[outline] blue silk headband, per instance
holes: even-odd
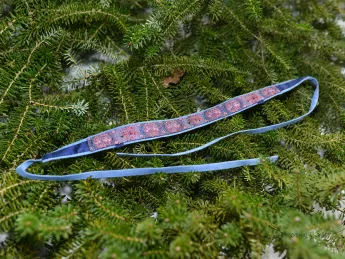
[[[291,80],[263,88],[228,100],[211,108],[198,112],[177,118],[166,120],[160,120],[141,122],[120,126],[110,130],[94,135],[71,144],[45,155],[40,159],[33,159],[25,161],[16,169],[17,173],[23,177],[35,180],[51,180],[56,181],[79,180],[89,178],[105,178],[131,176],[145,175],[159,172],[172,173],[196,171],[202,172],[229,169],[244,166],[251,166],[260,164],[260,158],[195,165],[174,166],[155,168],[141,168],[97,171],[93,171],[67,175],[38,175],[27,172],[26,169],[34,163],[50,161],[87,155],[113,148],[119,148],[131,144],[144,141],[168,137],[190,131],[204,126],[241,112],[256,105],[264,103],[272,98],[290,91],[306,81],[310,81],[315,87],[309,111],[303,115],[294,119],[284,122],[259,128],[243,130],[226,135],[196,148],[183,152],[172,154],[145,154],[115,153],[119,156],[149,157],[158,156],[178,156],[192,153],[203,149],[216,143],[221,140],[234,135],[243,133],[252,134],[262,133],[290,125],[302,120],[314,110],[317,104],[319,95],[319,88],[318,81],[314,78],[309,76]],[[267,159],[274,163],[279,156],[272,156]]]

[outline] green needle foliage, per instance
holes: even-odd
[[[6,239],[0,243],[0,258],[260,258],[266,246],[273,244],[275,251],[287,254],[288,258],[345,258],[343,231],[345,175],[345,109],[345,82],[340,70],[345,60],[345,38],[336,22],[345,16],[340,1],[244,0],[95,0],[91,1],[71,0],[5,0],[0,3],[0,232]],[[62,146],[114,127],[134,122],[174,118],[212,106],[233,97],[279,82],[307,75],[316,77],[320,84],[320,101],[314,113],[298,124],[263,134],[234,136],[206,149],[186,156],[166,158],[144,158],[118,157],[113,149],[85,157],[57,161],[32,167],[29,171],[39,174],[67,174],[96,170],[194,164],[279,155],[278,163],[265,162],[259,166],[204,173],[193,172],[169,175],[162,173],[147,176],[65,182],[48,182],[23,179],[16,174],[15,168],[26,159],[40,157]],[[313,89],[307,82],[302,87],[242,113],[188,133],[173,137],[126,146],[120,151],[135,153],[174,153],[194,148],[231,132],[278,123],[302,115],[309,107]],[[163,80],[178,70],[185,72],[178,83],[164,87]],[[89,56],[98,56],[100,61],[97,65],[84,69]],[[338,213],[324,215],[316,207]],[[70,189],[70,193],[60,191]]]

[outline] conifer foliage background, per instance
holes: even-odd
[[[340,1],[246,0],[121,0],[67,1],[49,0],[6,0],[1,2],[0,33],[0,231],[2,235],[0,254],[2,258],[260,258],[266,245],[273,244],[275,250],[291,258],[344,258],[343,220],[344,212],[342,206],[345,183],[344,114],[345,84],[341,69],[345,59],[344,36],[336,22],[344,16]],[[278,163],[208,173],[158,174],[147,176],[65,182],[46,182],[23,179],[16,174],[15,168],[24,160],[41,156],[67,144],[116,126],[139,121],[173,118],[215,105],[232,97],[279,82],[306,75],[316,76],[321,86],[319,105],[313,115],[293,126],[259,135],[242,135],[227,139],[207,149],[190,155],[170,158],[138,158],[118,157],[113,150],[75,159],[62,160],[32,167],[30,171],[40,174],[67,174],[93,170],[193,164],[279,155]],[[173,153],[193,148],[230,132],[281,122],[299,116],[308,110],[313,88],[306,83],[302,87],[245,112],[203,128],[179,136],[127,146],[120,151],[142,153]],[[184,73],[179,83],[164,87],[163,80],[181,69]],[[315,210],[316,206],[338,213],[327,216]],[[98,64],[88,68],[87,63]]]

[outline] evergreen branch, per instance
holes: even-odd
[[[127,110],[125,100],[124,102],[124,97],[122,93],[122,89],[120,88],[119,87],[119,92],[122,102],[123,108],[125,113],[126,119],[128,124],[129,123],[129,119]]]
[[[299,181],[300,181],[299,173],[297,173],[296,182],[295,188],[297,196],[296,204],[299,208],[300,210],[303,205],[303,198],[302,200],[301,189],[301,185]]]
[[[119,53],[125,55],[127,59],[128,57],[128,60],[131,56],[130,54],[126,52],[123,48],[119,47],[113,39],[108,36],[106,36],[106,38],[111,44],[118,52]]]
[[[103,27],[105,26],[105,23],[102,23],[95,31],[91,37],[90,38],[91,41],[94,37],[95,39],[95,37],[102,28]]]
[[[16,187],[24,185],[30,183],[35,182],[32,180],[24,180],[8,186],[0,190],[0,196],[4,197],[5,193],[9,190],[13,188],[17,188]]]
[[[145,242],[145,239],[138,238],[129,236],[125,236],[117,234],[116,234],[113,232],[108,231],[104,231],[100,230],[100,234],[107,235],[119,240],[132,242],[143,243]]]
[[[176,110],[167,98],[161,91],[158,85],[152,75],[150,75],[151,78],[153,83],[156,87],[157,91],[159,92],[161,96],[167,103],[175,113],[176,114],[179,116],[180,116],[179,112]]]
[[[144,79],[145,89],[146,96],[145,94],[146,98],[146,118],[149,119],[149,113],[148,98],[148,89],[146,83],[146,79]]]
[[[249,10],[249,18],[253,18],[255,20],[260,20],[261,18],[261,13],[262,11],[260,7],[260,1],[256,0],[248,0],[245,4]]]
[[[332,145],[334,143],[341,143],[341,138],[336,138],[326,139],[316,138],[316,136],[315,135],[315,139],[308,139],[308,141],[307,141],[304,139],[300,139],[294,138],[290,136],[289,137],[289,141],[290,139],[292,143],[306,143],[311,146],[315,146],[319,144],[323,145],[325,144]]]
[[[242,214],[242,218],[247,219],[251,218],[250,219],[260,224],[260,223],[275,230],[280,230],[280,226],[273,223],[267,220],[265,220],[245,211]]]
[[[214,0],[215,7],[220,10],[222,10],[227,17],[230,18],[234,19],[235,22],[246,32],[251,35],[255,37],[255,35],[247,28],[237,15],[227,6],[221,3],[221,1],[216,0],[215,2]]]
[[[286,70],[289,70],[291,67],[289,63],[280,55],[277,54],[271,45],[272,44],[269,44],[267,40],[264,40],[260,38],[255,36],[255,38],[259,40],[261,44],[265,49],[269,51],[269,52],[278,62],[284,66]]]
[[[193,7],[201,5],[200,4],[200,0],[195,0],[195,1],[190,3],[190,4],[186,6],[186,8],[181,11],[182,10],[178,10],[180,11],[168,25],[165,30],[165,32],[169,32],[171,31],[173,25],[174,26],[176,23],[176,21],[180,20],[183,16],[189,13],[189,11],[193,9]],[[167,33],[164,33],[164,34],[165,35]]]
[[[75,104],[64,106],[60,106],[48,104],[41,103],[34,101],[31,102],[32,105],[44,107],[51,109],[62,110],[70,110],[74,113],[79,116],[83,115],[87,112],[88,108],[88,103],[83,100],[80,100]]]
[[[30,211],[33,209],[31,208],[26,208],[19,210],[12,213],[10,213],[4,217],[0,218],[0,223],[1,223],[13,217],[23,213],[26,212]]]
[[[31,58],[34,53],[42,44],[46,42],[56,34],[57,33],[53,31],[41,37],[41,41],[37,42],[33,49],[31,51],[28,57],[26,62],[22,67],[16,74],[14,78],[9,84],[2,96],[0,100],[0,107],[3,102],[6,96],[12,87],[14,83],[18,80],[19,77],[29,65],[31,61]]]
[[[283,13],[277,6],[273,4],[271,0],[264,0],[264,2],[268,3],[270,6],[271,7],[278,13],[279,13],[279,14],[282,18],[286,18],[286,17]]]
[[[263,56],[263,51],[261,51],[261,54],[262,66],[265,72],[268,76],[270,79],[270,83],[273,84],[276,82],[276,79],[275,76],[273,80],[273,76],[272,78],[271,73],[269,73],[265,65],[264,54]]]
[[[121,25],[122,29],[126,31],[127,29],[126,25],[116,16],[114,14],[110,13],[100,10],[96,10],[92,9],[94,10],[80,11],[76,11],[56,17],[52,22],[54,23],[67,17],[76,16],[87,14],[102,14],[102,15],[111,17],[115,19]],[[128,15],[121,14],[117,14],[117,15],[125,17],[128,17]]]
[[[39,196],[35,204],[36,205],[37,205],[41,202],[44,197],[44,195],[48,193],[48,188],[45,188],[44,190]]]
[[[340,220],[334,220],[330,221],[324,222],[320,224],[313,224],[309,226],[306,226],[306,229],[307,231],[325,229],[331,229],[333,227],[337,227],[342,226],[342,221]],[[339,232],[341,231],[340,229]]]
[[[30,107],[30,103],[32,102],[32,95],[31,93],[33,84],[37,79],[37,78],[44,68],[45,68],[46,64],[44,65],[43,65],[41,69],[36,73],[34,77],[31,81],[29,87],[29,104],[26,106],[15,133],[2,158],[1,161],[4,161],[8,153],[12,147],[14,143],[19,136],[20,131],[22,127],[22,126]]]
[[[67,36],[65,35],[67,34],[63,33],[56,49],[55,53],[59,53],[60,50],[63,44],[64,40],[64,38]]]
[[[83,184],[87,191],[94,204],[107,214],[113,217],[122,221],[126,221],[125,217],[122,216],[110,210],[99,201],[99,198],[101,201],[102,197],[101,196],[94,194],[90,187],[92,187],[85,181],[83,181]]]
[[[11,48],[11,49],[6,50],[8,51],[2,51],[0,54],[2,56],[6,56],[4,55],[10,54],[16,52],[16,53],[19,52],[26,52],[30,50],[30,48],[23,48],[19,49],[15,48]]]
[[[74,217],[77,215],[78,215],[78,211],[72,211],[71,213],[64,215],[61,216],[56,218],[57,219],[66,219]]]
[[[330,82],[326,81],[325,83],[331,86],[336,86],[338,90],[342,91],[340,92],[345,92],[345,87],[336,83],[338,80],[339,79],[335,77],[333,73],[330,72],[327,68],[320,64],[315,63],[313,64],[312,64],[308,62],[307,63],[315,72],[316,68],[315,70],[314,66],[317,67],[328,76],[333,80],[336,81],[334,82]]]
[[[6,26],[0,31],[0,35],[3,33],[14,24],[14,23],[18,20],[14,19],[6,24],[8,25]]]
[[[97,200],[97,197],[93,196],[93,199],[94,203],[104,211],[113,217],[123,221],[125,221],[125,218],[113,212],[102,205],[102,203]]]
[[[176,67],[181,67],[187,69],[191,69],[193,73],[195,71],[202,70],[209,71],[209,73],[217,75],[220,73],[229,73],[248,74],[248,72],[244,72],[239,70],[235,67],[228,64],[224,62],[218,62],[214,60],[208,59],[188,59],[184,57],[174,57],[164,56],[163,63],[161,64],[154,64],[150,66],[159,69],[163,69],[170,70],[172,66],[178,68]]]
[[[143,68],[141,68],[141,71],[144,78],[145,93],[146,107],[146,119],[149,119],[149,105],[148,92],[148,88],[146,79],[145,74]]]
[[[223,14],[223,16],[222,17],[230,23],[234,21],[239,25],[242,30],[256,39],[276,60],[284,66],[286,70],[290,70],[290,66],[284,58],[283,58],[274,51],[272,46],[265,40],[260,36],[260,37],[254,34],[241,20],[229,7],[221,3],[221,1],[216,0],[215,2],[214,0],[215,7],[213,8],[220,9]]]
[[[127,160],[121,157],[117,157],[118,159],[122,161],[122,162],[126,164],[132,168],[136,168],[136,165],[135,167],[132,163],[131,165],[128,161],[125,161]]]
[[[333,87],[334,86],[335,87],[341,92],[345,93],[345,87],[341,85],[334,83],[330,83],[328,82],[327,84]]]
[[[22,153],[18,155],[15,160],[12,161],[12,166],[9,170],[4,173],[6,173],[10,172],[15,171],[15,170],[18,165],[19,160],[31,149],[32,149],[33,146],[37,146],[37,145],[36,141],[40,139],[38,138],[36,139],[35,139],[33,143],[29,143],[31,144],[29,145],[25,148]]]
[[[71,247],[68,248],[63,251],[63,258],[68,259],[75,256],[75,253],[81,249],[87,242],[85,237],[84,235],[82,241],[77,240],[72,243]],[[62,253],[61,251],[60,253]]]
[[[21,68],[19,72],[17,72],[14,78],[10,83],[3,94],[0,100],[0,105],[2,104],[7,94],[10,90],[11,88],[18,78],[23,72],[27,67],[29,62],[29,58],[28,60],[28,62]],[[30,56],[29,57],[32,55],[30,53]]]
[[[167,256],[168,255],[168,251],[162,250],[147,250],[149,251],[144,251],[143,254],[145,256],[152,256],[150,255],[156,256],[163,255]]]
[[[109,152],[106,157],[109,162],[112,165],[110,166],[126,168],[127,167],[136,168],[136,166],[132,164],[127,160],[129,159],[125,159],[120,156],[118,156],[114,153],[113,152]],[[118,161],[122,163],[119,165]]]
[[[76,53],[73,52],[72,49],[68,49],[64,55],[65,60],[70,64],[67,64],[71,66],[75,66],[79,67],[79,65],[81,61],[76,58]]]
[[[72,225],[70,224],[62,226],[52,226],[41,224],[40,223],[39,228],[42,231],[70,231],[72,227]]]
[[[23,122],[26,117],[26,115],[28,111],[30,106],[28,105],[27,105],[20,120],[20,122],[16,130],[14,137],[13,136],[12,140],[8,146],[1,160],[4,161],[8,153],[13,145],[15,141],[19,136],[19,133],[23,124]]]

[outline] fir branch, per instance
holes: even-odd
[[[122,168],[127,168],[131,167],[132,168],[136,168],[136,166],[129,162],[128,159],[125,159],[119,156],[118,156],[114,153],[113,152],[109,152],[106,157],[108,162],[113,166],[115,167],[116,165],[118,168],[119,164]]]
[[[31,101],[31,105],[44,107],[48,109],[46,110],[52,109],[64,111],[70,111],[74,113],[75,115],[80,116],[84,115],[87,112],[89,104],[83,100],[79,100],[77,103],[69,105],[63,106],[53,105],[41,103],[35,101]]]
[[[67,259],[70,258],[74,258],[72,257],[77,256],[80,251],[83,247],[83,246],[87,244],[87,240],[84,234],[79,237],[74,237],[76,240],[72,242],[72,244],[67,243],[66,246],[61,249],[60,250],[58,253],[61,257],[62,256]]]
[[[166,102],[175,113],[178,116],[180,116],[179,112],[177,111],[171,103],[161,91],[160,88],[153,77],[153,76],[150,75],[153,83],[155,86],[157,90],[160,94],[161,96]]]
[[[2,96],[0,100],[0,107],[2,103],[3,103],[6,96],[14,84],[18,79],[24,71],[29,65],[31,61],[32,56],[37,49],[43,44],[48,42],[60,32],[56,31],[52,31],[42,36],[41,37],[40,41],[36,43],[36,44],[32,49],[28,57],[26,62],[22,67],[15,75],[15,76],[11,81],[6,89],[2,95]]]
[[[193,14],[195,12],[194,10],[199,8],[200,6],[200,0],[196,0],[189,2],[182,11],[180,9],[179,12],[174,18],[166,27],[163,33],[163,35],[167,34],[168,33],[172,30],[172,28],[176,23],[176,21],[178,21],[183,18],[182,17]]]
[[[0,222],[2,225],[4,221],[6,221],[11,218],[21,214],[24,213],[25,213],[32,210],[32,208],[23,208],[25,209],[18,210],[5,216],[1,218],[0,217]]]
[[[102,200],[102,196],[97,195],[92,191],[91,186],[87,181],[82,181],[83,187],[88,195],[89,196],[88,199],[91,199],[91,202],[98,207],[100,211],[99,212],[98,214],[104,214],[109,216],[112,218],[122,221],[126,221],[126,219],[124,216],[120,215],[109,209],[108,209],[106,205],[99,201]],[[85,194],[80,191],[79,193],[85,197]],[[97,211],[94,212],[97,213]]]
[[[7,191],[13,188],[15,188],[19,186],[27,184],[33,182],[32,180],[23,180],[25,181],[21,181],[8,186],[0,190],[0,195],[3,197]]]
[[[247,9],[249,14],[249,18],[257,21],[261,19],[262,15],[262,10],[260,6],[260,1],[256,0],[249,0],[245,2],[245,6],[247,6]]]
[[[19,124],[13,137],[4,154],[1,160],[4,161],[8,153],[12,147],[14,143],[19,136],[22,126],[30,107],[30,105],[32,102],[32,93],[31,95],[33,84],[37,79],[37,78],[45,67],[46,65],[47,64],[43,65],[41,69],[36,73],[34,77],[31,81],[29,87],[29,94],[28,92],[29,98],[29,102],[26,106],[24,111],[21,117]],[[30,59],[30,56],[29,56],[27,65]],[[1,105],[1,101],[0,103]]]
[[[17,20],[18,19],[14,19],[12,20],[6,23],[8,24],[1,29],[3,30],[0,30],[0,35],[4,33],[7,29],[11,28],[13,25]]]
[[[218,76],[222,74],[234,73],[243,74],[248,74],[248,72],[239,70],[233,66],[228,63],[224,62],[220,62],[212,59],[200,59],[196,57],[191,58],[187,57],[167,56],[163,56],[163,63],[159,64],[154,64],[151,66],[159,71],[166,71],[172,68],[182,68],[187,71],[194,72],[198,71],[202,71],[209,76],[214,76],[212,75]]]
[[[121,14],[117,13],[115,16],[115,14],[100,10],[96,10],[92,9],[94,10],[76,11],[70,12],[60,16],[58,16],[52,20],[52,23],[56,23],[57,21],[62,20],[67,17],[68,18],[75,16],[90,15],[100,14],[104,16],[107,16],[112,18],[119,24],[121,28],[125,31],[127,30],[127,27],[121,20],[118,16],[127,17],[128,15]],[[63,12],[67,11],[62,9],[61,11]],[[77,6],[74,8],[77,9]],[[70,7],[71,6],[67,7],[70,8]]]
[[[276,53],[276,51],[274,50],[272,45],[265,39],[261,37],[263,36],[258,36],[251,31],[241,20],[228,6],[224,5],[219,1],[215,0],[212,7],[211,11],[214,15],[217,11],[222,11],[221,17],[228,21],[230,24],[234,21],[243,31],[244,32],[250,35],[254,38],[273,56],[280,64],[284,66],[286,70],[289,70],[291,66],[290,65],[286,59],[280,54]]]
[[[140,243],[144,243],[145,241],[144,239],[136,238],[137,237],[126,236],[118,234],[111,232],[100,230],[100,234],[106,235],[118,240],[132,242]]]
[[[20,122],[12,140],[9,144],[1,160],[4,161],[6,157],[12,146],[18,137],[19,135],[19,133],[23,124],[23,122],[26,117],[26,115],[28,111],[30,106],[27,105],[22,116],[20,120]]]

